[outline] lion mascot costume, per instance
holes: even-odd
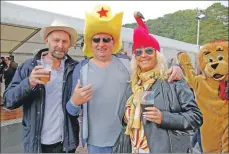
[[[200,109],[203,114],[203,124],[201,128],[201,136],[202,140],[203,152],[228,153],[228,83],[228,41],[216,41],[204,45],[198,53],[197,51],[197,57],[199,68],[201,71],[200,75],[197,76],[191,63],[191,60],[187,53],[183,52],[179,53],[177,57],[179,63],[184,71],[185,77],[189,85],[194,91],[196,96],[196,100]]]

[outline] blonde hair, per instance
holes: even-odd
[[[156,66],[153,68],[156,69],[160,70],[159,76],[162,77],[164,77],[166,74],[168,69],[167,62],[167,61],[163,54],[157,51],[156,53],[157,59],[156,57],[157,62]],[[131,76],[132,86],[136,84],[138,81],[138,74],[137,74],[140,70],[139,66],[138,66],[136,61],[135,54],[132,54],[132,56],[130,64]]]

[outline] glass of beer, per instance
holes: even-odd
[[[144,108],[151,107],[155,106],[154,105],[154,92],[152,91],[144,91],[142,92],[138,92],[138,100],[140,101],[141,107],[141,113],[146,112],[148,111]],[[142,115],[142,120],[144,124],[146,124],[150,122],[148,121],[147,121]]]
[[[49,76],[47,77],[41,77],[40,80],[46,84],[50,81],[51,75],[52,61],[51,60],[47,60],[41,59],[42,60],[37,60],[37,64],[43,66],[45,70],[48,70],[49,72]]]

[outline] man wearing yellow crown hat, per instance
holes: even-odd
[[[129,59],[127,55],[117,54],[122,47],[121,32],[123,12],[117,13],[113,15],[109,6],[99,5],[94,8],[93,13],[86,13],[85,21],[84,42],[83,53],[89,58],[82,61],[75,67],[73,74],[73,83],[72,96],[67,105],[67,109],[70,114],[74,116],[79,114],[82,106],[83,116],[81,135],[83,146],[87,143],[88,151],[90,153],[99,153],[103,152],[107,153],[112,152],[112,148],[121,130],[121,123],[119,117],[120,113],[117,111],[123,111],[125,103],[131,92],[129,81],[130,77],[129,70]],[[181,69],[177,66],[173,68],[173,79],[180,79],[182,75]]]

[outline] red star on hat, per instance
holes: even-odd
[[[104,10],[103,6],[100,11],[96,12],[99,14],[100,14],[100,18],[104,16],[107,17],[107,12],[110,10]]]

